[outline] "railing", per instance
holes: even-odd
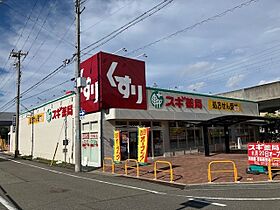
[[[166,173],[168,171],[170,174],[170,182],[173,182],[173,173],[172,164],[170,162],[166,161],[162,161],[158,160],[159,161],[155,161],[154,166],[154,178],[156,181],[157,177],[157,171],[162,171],[160,172]],[[157,165],[161,163],[161,164],[165,164],[169,165],[169,169],[165,170],[157,169]]]
[[[272,173],[273,170],[280,170],[279,165],[278,168],[271,168],[273,167],[272,164],[274,160],[280,160],[280,158],[271,158],[268,163],[268,175],[269,181],[272,181],[273,180]]]
[[[229,160],[225,160],[221,161],[211,161],[208,166],[208,180],[211,184],[212,180],[211,174],[214,173],[232,173],[233,171],[234,178],[234,182],[237,182],[237,170],[236,166],[234,162]],[[211,171],[211,165],[215,163],[215,164],[218,163],[231,163],[233,166],[233,170],[221,170]]]
[[[138,178],[139,176],[139,164],[137,160],[135,159],[127,159],[125,162],[125,174],[128,175],[128,171],[126,170],[129,168],[136,169],[136,174]],[[136,164],[136,166],[127,165],[131,162],[137,163]]]
[[[110,166],[112,169],[111,170],[113,175],[115,171],[115,167],[113,159],[110,157],[104,157],[103,162],[103,172],[105,172],[105,168],[106,166]],[[110,160],[112,162],[110,164],[106,164],[106,160]]]

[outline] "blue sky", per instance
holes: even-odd
[[[230,1],[218,0],[189,0],[174,0],[158,12],[128,29],[109,42],[91,52],[92,55],[99,51],[114,52],[123,47],[127,48],[129,57],[135,57],[144,53],[149,57],[138,57],[146,61],[146,75],[147,85],[152,87],[155,82],[159,88],[175,89],[183,91],[194,91],[200,93],[218,93],[279,80],[280,24],[280,0],[258,0],[224,15],[210,20],[191,29],[181,32],[176,35],[133,53],[131,52],[146,45],[225,11],[247,1],[235,0]],[[15,97],[15,70],[13,66],[13,59],[7,60],[11,49],[29,51],[28,55],[22,63],[22,92],[62,64],[63,59],[70,58],[75,51],[74,46],[75,42],[74,1],[47,0],[3,0],[0,6],[0,106]],[[143,1],[135,0],[86,0],[83,5],[85,9],[81,16],[81,40],[82,48],[98,40],[164,0]],[[73,82],[68,82],[40,95],[32,96],[74,77],[74,64],[68,66],[42,85],[33,90],[23,97],[25,107],[35,106],[43,102],[62,95],[67,90],[73,89]],[[90,55],[82,56],[82,60],[87,59]],[[118,55],[126,55],[123,51]]]

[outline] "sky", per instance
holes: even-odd
[[[213,94],[254,86],[280,80],[279,68],[280,64],[279,54],[280,50],[280,0],[233,0],[229,1],[219,0],[105,0],[82,0],[84,9],[81,15],[81,49],[82,49],[103,38],[115,30],[123,26],[160,3],[164,5],[153,14],[128,28],[106,43],[97,47],[93,46],[82,52],[82,61],[101,51],[139,59],[146,62],[146,86],[190,92]],[[73,0],[0,0],[0,111],[15,111],[15,106],[10,101],[16,96],[16,71],[13,65],[15,59],[8,56],[12,50],[28,52],[26,58],[22,57],[21,68],[22,72],[21,83],[21,92],[26,90],[61,65],[75,53],[75,16]],[[70,63],[44,83],[23,95],[21,110],[35,106],[63,95],[69,90],[73,90],[74,82],[69,80],[74,77],[75,65]],[[127,52],[121,51],[120,48],[126,48]]]

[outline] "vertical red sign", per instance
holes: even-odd
[[[81,75],[87,78],[87,86],[81,90],[81,106],[85,111],[87,113],[99,111],[101,109],[116,108],[139,109],[147,109],[146,94],[145,67],[145,63],[142,61],[119,56],[106,53],[100,52],[82,63],[81,66]]]
[[[81,77],[85,77],[86,79],[86,87],[82,88],[81,89],[81,109],[85,111],[86,113],[95,112],[99,110],[99,90],[98,71],[99,73],[98,64],[98,57],[99,56],[95,55],[80,64],[81,71]]]

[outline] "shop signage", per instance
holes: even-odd
[[[73,115],[73,105],[67,105],[69,106],[61,107],[60,107],[54,110],[48,109],[46,113],[46,119],[49,123],[50,122],[53,120],[63,118],[70,115]]]
[[[270,158],[280,158],[280,143],[248,143],[248,163],[250,164],[266,166],[268,165],[268,161],[272,159]],[[275,160],[274,162],[273,160],[272,166],[280,166],[280,160]]]
[[[81,63],[81,76],[86,78],[86,87],[81,89],[81,107],[87,113],[99,111],[102,109],[115,108],[140,109],[147,109],[146,98],[145,66],[145,62],[123,57],[101,52]]]
[[[119,162],[121,161],[121,157],[120,142],[120,131],[114,131],[114,161]]]
[[[44,122],[44,113],[40,113],[38,114],[34,114],[36,115],[27,118],[28,122],[28,125],[33,124],[31,123],[35,124],[39,123]]]
[[[147,162],[148,152],[148,140],[149,128],[138,128],[138,162],[141,163],[145,163]]]
[[[203,107],[202,103],[202,99],[195,98],[184,96],[178,95],[180,96],[175,96],[167,95],[163,96],[160,92],[156,91],[154,91],[151,95],[150,100],[151,104],[157,109],[159,109],[163,107],[163,106],[167,107],[184,108],[190,109],[188,108],[197,109],[202,109]]]
[[[82,133],[82,146],[84,149],[89,148],[90,148],[98,147],[98,134],[97,132],[93,132],[91,133]]]
[[[190,98],[192,97],[178,96],[176,97],[170,96],[169,95],[165,97],[167,101],[165,105],[167,106],[165,107],[173,106],[171,107],[184,108],[195,108],[202,109],[202,100],[200,99]]]
[[[241,104],[236,102],[230,102],[222,100],[213,100],[209,99],[208,102],[208,109],[211,110],[229,111],[232,112],[241,112]]]
[[[154,91],[151,95],[150,100],[152,105],[157,109],[163,108],[162,107],[164,103],[164,98],[160,92],[156,91]]]

